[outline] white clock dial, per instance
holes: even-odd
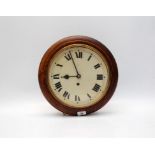
[[[48,74],[48,85],[53,96],[62,103],[72,107],[86,107],[94,104],[100,100],[105,94],[106,93],[109,86],[109,69],[107,63],[105,59],[100,53],[99,51],[92,47],[84,44],[74,44],[72,45],[66,46],[56,53],[52,59],[49,65]]]

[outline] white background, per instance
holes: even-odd
[[[155,17],[0,17],[0,76],[0,137],[155,137],[155,78],[155,72],[154,68],[155,64]],[[59,112],[49,105],[41,93],[38,83],[37,77],[39,64],[42,56],[49,46],[61,38],[71,35],[86,35],[97,39],[107,46],[113,54],[117,62],[119,71],[119,80],[117,89],[113,97],[105,107],[96,113],[85,117],[76,117],[64,116]]]

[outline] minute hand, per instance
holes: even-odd
[[[77,75],[77,77],[80,77],[80,75],[75,64],[74,60],[70,51],[69,51],[72,61],[76,71]]]

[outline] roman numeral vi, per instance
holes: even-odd
[[[76,102],[80,101],[80,97],[76,95],[75,96],[75,101],[78,101]]]

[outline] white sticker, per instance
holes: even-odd
[[[77,112],[77,115],[80,116],[86,115],[86,111],[81,111]]]

